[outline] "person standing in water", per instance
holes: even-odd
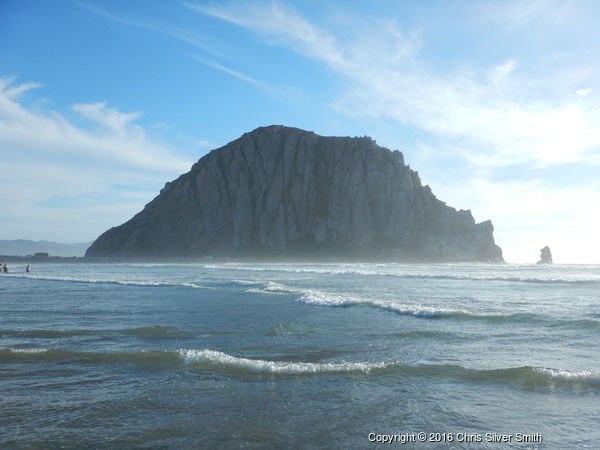
[[[31,272],[31,266],[28,264],[26,267],[26,272],[29,273]]]

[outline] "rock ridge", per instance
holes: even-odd
[[[165,185],[158,196],[129,221],[102,234],[85,253],[87,257],[118,257],[287,256],[313,258],[330,257],[375,260],[434,261],[469,261],[502,262],[502,250],[494,243],[492,222],[488,221],[477,224],[469,211],[455,209],[438,200],[428,186],[423,186],[418,174],[405,164],[403,154],[379,146],[369,137],[325,137],[300,129],[276,125],[259,128],[204,156],[185,174]]]

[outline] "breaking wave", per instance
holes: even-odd
[[[7,278],[25,278],[35,280],[70,283],[83,284],[108,284],[125,286],[148,287],[185,287],[197,289],[214,289],[213,287],[207,286],[193,282],[161,281],[151,280],[115,279],[90,278],[71,276],[63,276],[20,274],[3,275]]]
[[[297,301],[311,305],[334,307],[369,307],[384,310],[404,316],[412,316],[417,318],[432,319],[452,318],[466,320],[511,321],[534,321],[536,317],[532,314],[518,313],[511,314],[489,313],[476,313],[462,309],[444,308],[440,307],[436,308],[422,305],[409,305],[396,302],[371,299],[345,294],[326,292],[312,289],[306,290],[292,288],[276,283],[268,282],[266,286],[261,289],[257,288],[251,288],[247,292],[284,295],[289,294],[297,294]]]
[[[188,280],[184,280],[168,271],[154,279],[145,274],[139,274],[129,278],[126,271],[121,274],[112,274],[107,277],[98,277],[88,274],[61,276],[50,274],[37,274],[11,273],[3,275],[8,278],[23,278],[35,280],[90,284],[111,284],[127,286],[152,287],[185,287],[197,289],[217,289],[223,287],[220,283],[241,286],[249,286],[252,292],[257,292],[278,294],[286,289],[273,281],[265,288],[260,288],[261,282],[254,279],[256,275],[249,276],[250,280],[231,277],[232,274],[272,274],[271,279],[294,274],[306,274],[359,277],[367,277],[371,283],[374,277],[426,280],[526,283],[582,285],[600,285],[600,274],[595,269],[582,274],[581,270],[569,272],[569,265],[563,268],[556,266],[555,270],[537,270],[536,266],[531,267],[507,266],[497,266],[497,270],[490,270],[490,265],[464,264],[429,265],[421,271],[418,264],[412,265],[377,264],[305,265],[299,264],[263,265],[259,266],[230,264],[201,266]],[[143,265],[150,268],[169,266],[164,264]],[[209,279],[203,278],[200,283],[195,278],[209,274]]]
[[[241,373],[261,373],[298,375],[305,374],[359,372],[368,373],[372,370],[388,367],[388,363],[353,362],[325,363],[280,361],[247,358],[234,356],[219,351],[206,349],[199,350],[193,349],[181,349],[174,351],[103,352],[78,352],[69,350],[45,348],[28,348],[20,349],[4,347],[0,349],[0,362],[41,363],[55,362],[76,364],[81,363],[88,364],[127,363],[148,368],[173,368],[188,367],[196,370],[200,369]]]
[[[382,369],[389,365],[385,363],[351,362],[331,363],[296,362],[282,361],[277,361],[258,359],[252,359],[233,356],[219,351],[209,350],[185,350],[181,349],[179,353],[187,364],[195,366],[229,369],[260,373],[285,374],[305,374],[328,373],[359,372],[367,373],[375,369]]]
[[[230,376],[254,374],[259,375],[282,375],[363,374],[376,377],[397,378],[424,377],[472,383],[496,383],[509,384],[522,389],[569,389],[577,391],[600,390],[600,370],[573,370],[528,366],[481,370],[449,364],[432,364],[410,365],[398,361],[364,362],[306,362],[274,360],[242,357],[211,349],[182,349],[171,351],[103,352],[79,352],[68,350],[42,348],[30,349],[19,349],[3,347],[0,351],[0,362],[7,363],[113,364],[129,364],[149,370],[175,370],[184,369],[226,374]]]
[[[335,307],[366,307],[394,313],[401,316],[410,316],[421,319],[447,319],[471,321],[477,320],[495,323],[519,323],[546,324],[551,326],[581,328],[593,331],[600,331],[600,321],[595,319],[570,319],[564,318],[548,324],[548,319],[533,313],[525,312],[502,313],[496,312],[477,312],[461,309],[401,303],[396,301],[385,301],[378,299],[366,298],[348,294],[329,292],[313,289],[292,288],[279,283],[267,282],[262,288],[256,287],[245,290],[248,292],[275,295],[296,295],[296,301],[314,306]]]
[[[535,319],[535,315],[519,313],[511,314],[489,313],[476,313],[463,309],[457,309],[419,305],[411,305],[388,301],[383,301],[375,299],[366,299],[353,296],[334,294],[314,290],[305,293],[301,295],[298,301],[309,304],[321,306],[343,307],[358,306],[365,306],[392,312],[399,315],[406,316],[412,316],[417,318],[432,319],[450,318],[464,320],[512,321],[530,321]]]
[[[509,266],[499,265],[496,273],[489,273],[489,265],[462,263],[453,264],[428,265],[428,272],[418,272],[419,265],[367,264],[336,265],[332,266],[322,265],[293,265],[263,266],[235,265],[213,266],[212,269],[221,269],[232,271],[292,274],[308,274],[346,276],[375,276],[412,279],[471,281],[493,281],[519,283],[537,283],[600,284],[600,275],[594,272],[582,277],[579,269],[576,277],[569,276],[568,270],[571,266],[552,266],[540,267],[535,265],[527,266]],[[548,267],[553,267],[557,270],[548,272]],[[485,268],[487,273],[481,273],[481,268]],[[431,272],[432,268],[440,270]],[[541,272],[542,268],[547,270]]]

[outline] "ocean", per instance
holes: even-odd
[[[18,264],[0,278],[0,448],[150,448],[154,449],[237,448],[318,448],[337,449],[382,447],[499,449],[506,448],[600,448],[600,265],[469,264],[371,264],[221,263],[209,261],[204,264],[54,264],[34,264],[29,274]]]

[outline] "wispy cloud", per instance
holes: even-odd
[[[140,20],[139,20],[113,13],[89,3],[81,0],[74,0],[75,4],[101,18],[128,26],[160,32],[162,32],[161,26]]]
[[[188,170],[192,162],[167,145],[148,138],[144,129],[135,123],[140,113],[123,113],[102,103],[78,104],[73,107],[90,126],[77,125],[59,113],[51,111],[42,112],[29,109],[21,105],[19,96],[40,85],[36,83],[15,84],[13,80],[3,78],[0,82],[0,164],[3,176],[0,180],[0,190],[12,194],[0,197],[0,209],[6,216],[2,226],[7,232],[15,226],[21,231],[25,225],[45,222],[59,234],[67,227],[70,207],[79,217],[85,210],[96,222],[92,228],[73,230],[74,239],[92,239],[107,228],[127,219],[141,208],[146,201],[157,193],[162,183]],[[120,211],[124,214],[118,217],[106,214],[109,204],[116,215]]]
[[[239,2],[209,6],[187,3],[191,9],[247,28],[267,38],[269,43],[286,46],[304,56],[319,60],[348,80],[345,91],[333,106],[339,111],[351,115],[363,115],[407,124],[437,135],[459,140],[481,151],[477,157],[467,159],[473,165],[503,165],[530,162],[540,165],[581,160],[598,163],[590,151],[600,144],[600,135],[597,125],[600,112],[575,102],[566,95],[549,98],[535,95],[535,90],[543,89],[536,81],[518,73],[518,62],[513,59],[479,71],[456,71],[442,75],[431,71],[418,59],[423,40],[417,31],[406,33],[394,20],[364,21],[353,39],[342,41],[333,34],[317,27],[291,8],[275,2]],[[521,2],[510,11],[515,21],[520,23],[540,14],[541,2]],[[579,90],[579,97],[591,91]]]
[[[579,11],[583,9],[589,11],[599,7],[595,0],[580,0],[575,7],[571,3],[558,0],[513,0],[511,1],[497,1],[483,2],[474,12],[478,20],[483,20],[489,23],[498,23],[510,30],[528,29],[539,26],[551,30],[558,26],[572,27],[573,22],[596,22],[592,14],[581,15]]]
[[[80,0],[79,5],[101,18],[130,27],[145,29],[185,43],[193,47],[195,50],[211,56],[211,58],[188,52],[182,52],[193,59],[205,65],[213,68],[255,85],[260,85],[260,82],[255,79],[214,60],[216,58],[222,56],[222,52],[209,44],[206,39],[200,33],[172,23],[164,22],[151,22],[134,19],[113,13],[81,1]]]
[[[233,7],[210,5],[201,5],[196,3],[188,2],[184,4],[192,10],[207,15],[211,16],[242,26],[271,39],[271,43],[290,47],[302,55],[324,61],[338,70],[348,67],[334,36],[320,29],[305,19],[294,10],[276,2],[265,3],[245,2],[239,2]]]
[[[145,134],[143,128],[132,123],[141,115],[137,112],[131,113],[122,113],[113,108],[107,108],[105,102],[100,102],[89,104],[77,104],[73,105],[73,109],[79,113],[85,118],[93,120],[112,133],[119,136],[124,136],[128,134],[135,135],[136,138],[144,138]]]
[[[242,73],[227,67],[221,64],[206,58],[201,57],[197,55],[190,56],[197,61],[201,63],[230,75],[249,83],[258,86],[262,86],[261,82],[257,80]]]
[[[2,98],[8,101],[16,99],[23,93],[29,90],[37,88],[42,86],[41,84],[32,82],[24,83],[15,86],[13,84],[15,80],[15,77],[9,77],[11,78],[0,79],[0,91],[3,93]]]
[[[582,96],[590,94],[592,90],[592,88],[588,88],[586,89],[580,89],[576,90],[575,94],[579,96]]]

